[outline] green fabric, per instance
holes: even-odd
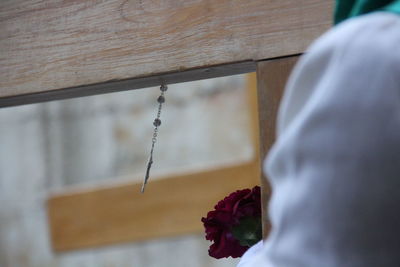
[[[364,14],[375,11],[386,11],[395,13],[400,14],[400,0],[336,0],[335,21],[335,25],[349,18]]]

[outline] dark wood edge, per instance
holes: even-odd
[[[183,71],[179,71],[152,75],[153,76],[135,78],[122,80],[114,80],[102,83],[62,89],[53,90],[39,93],[19,95],[6,97],[0,97],[0,107],[7,107],[58,100],[95,95],[143,88],[157,86],[163,83],[167,84],[171,84],[192,81],[212,78],[246,73],[256,71],[256,66],[255,61],[248,61],[238,62],[201,68],[197,68]]]

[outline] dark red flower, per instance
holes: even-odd
[[[234,258],[242,256],[249,247],[240,242],[236,236],[232,233],[232,229],[240,224],[241,221],[246,218],[255,218],[260,220],[261,216],[261,200],[260,187],[256,186],[251,190],[249,189],[239,190],[230,194],[222,200],[218,202],[213,211],[208,212],[207,217],[202,219],[205,229],[206,235],[206,239],[214,242],[209,249],[209,255],[217,259],[230,256]]]

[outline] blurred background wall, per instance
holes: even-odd
[[[197,234],[81,250],[64,253],[54,253],[51,248],[47,223],[46,202],[49,193],[71,187],[89,186],[116,182],[126,179],[142,181],[148,157],[153,129],[152,124],[156,111],[159,88],[147,89],[2,109],[0,113],[0,267],[67,267],[158,266],[184,267],[211,266],[235,266],[237,259],[216,260],[209,257],[207,251],[210,243],[204,239],[204,234]],[[166,93],[166,100],[161,117],[162,123],[156,148],[151,180],[161,176],[233,164],[253,158],[250,129],[251,125],[246,85],[246,74],[228,77],[171,85]]]

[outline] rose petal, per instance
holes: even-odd
[[[206,239],[214,242],[209,249],[209,254],[215,258],[230,257],[240,257],[247,249],[247,247],[243,247],[233,236],[231,232],[232,227],[239,224],[241,218],[249,216],[256,217],[261,217],[261,195],[260,187],[257,186],[252,189],[237,190],[226,197],[215,205],[214,210],[207,213],[207,217],[201,219],[204,225],[206,234]]]

